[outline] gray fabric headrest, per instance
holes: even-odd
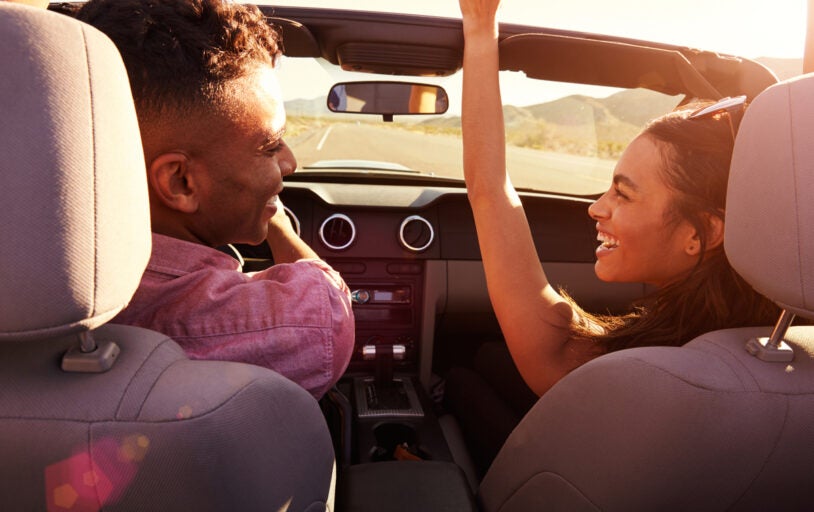
[[[149,211],[144,162],[138,126],[126,72],[114,44],[98,30],[61,14],[0,1],[0,113],[0,299],[0,340],[33,339],[92,329],[109,320],[128,303],[138,284],[150,254]]]
[[[814,73],[774,85],[759,95],[747,109],[736,140],[727,195],[725,250],[732,265],[755,289],[791,312],[807,318],[814,318]]]

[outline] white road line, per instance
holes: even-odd
[[[323,136],[318,144],[316,148],[317,151],[321,151],[323,146],[333,127],[333,125],[330,125],[326,130]]]

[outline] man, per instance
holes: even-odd
[[[278,34],[267,25],[259,9],[222,0],[90,0],[76,16],[106,33],[116,43],[128,70],[140,125],[147,168],[154,249],[141,283],[130,305],[114,321],[156,329],[175,339],[192,358],[240,361],[265,366],[280,372],[320,397],[345,372],[353,347],[354,326],[347,286],[295,233],[278,199],[284,177],[296,171],[296,159],[283,139],[286,118],[273,67],[280,50]],[[238,262],[213,248],[230,243],[260,243],[267,240],[277,264],[254,275],[241,273]]]

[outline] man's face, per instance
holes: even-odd
[[[265,240],[268,229],[267,223],[276,211],[276,199],[283,187],[282,178],[294,172],[297,165],[294,155],[282,139],[286,122],[282,98],[273,70],[265,66],[249,76],[240,79],[240,86],[235,89],[228,99],[228,115],[222,116],[203,130],[214,130],[214,141],[202,151],[198,164],[203,167],[204,177],[199,197],[199,210],[195,213],[197,238],[208,245],[215,246],[230,243],[258,244]]]

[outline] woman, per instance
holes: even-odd
[[[474,215],[490,298],[511,356],[524,381],[539,397],[573,369],[608,351],[644,345],[682,345],[705,331],[735,326],[772,324],[780,313],[775,306],[752,290],[731,268],[723,251],[724,207],[728,169],[734,140],[729,115],[691,116],[692,110],[672,113],[651,123],[627,148],[616,166],[611,188],[589,207],[588,213],[597,223],[596,275],[604,281],[649,283],[658,290],[644,304],[625,316],[599,316],[589,314],[551,286],[540,263],[525,213],[506,172],[504,128],[498,78],[498,35],[496,13],[500,0],[460,0],[465,40],[462,118],[465,174],[468,196]]]

